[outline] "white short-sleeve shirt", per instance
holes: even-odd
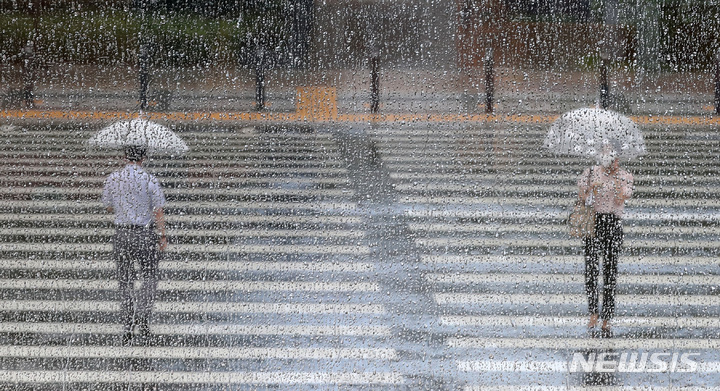
[[[157,179],[137,164],[127,164],[124,168],[113,173],[106,179],[102,196],[102,201],[105,207],[111,207],[115,210],[115,225],[149,225],[153,220],[153,215],[155,211],[165,206],[165,197]]]

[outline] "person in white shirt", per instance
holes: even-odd
[[[167,247],[164,212],[165,197],[157,179],[142,168],[142,164],[146,156],[146,148],[137,146],[130,146],[125,148],[126,165],[123,169],[113,172],[105,181],[102,197],[102,202],[109,212],[114,213],[115,233],[113,237],[113,257],[115,262],[121,301],[121,317],[124,327],[123,344],[128,345],[132,342],[134,325],[139,325],[141,335],[146,343],[150,336],[149,322],[158,283],[158,268],[161,254]],[[141,290],[135,295],[134,282],[136,277],[135,266],[137,262],[143,281]]]
[[[620,162],[612,148],[605,148],[600,157],[600,164],[586,169],[578,179],[579,195],[580,199],[584,201],[590,199],[594,210],[596,214],[595,237],[585,239],[584,251],[586,264],[585,273],[586,291],[588,299],[590,318],[588,326],[591,330],[596,326],[601,315],[598,310],[598,292],[599,258],[601,253],[604,259],[603,266],[604,282],[603,286],[602,331],[604,336],[611,336],[610,328],[608,323],[614,314],[618,258],[621,251],[624,236],[622,222],[625,201],[631,197],[633,192],[633,175],[620,167]]]

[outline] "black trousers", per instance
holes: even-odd
[[[158,236],[154,231],[153,227],[118,227],[113,238],[113,257],[116,263],[116,268],[121,304],[121,317],[125,331],[131,331],[136,323],[147,325],[155,299],[158,281],[158,270],[160,255],[158,240]],[[136,264],[139,268],[139,272],[142,276],[142,287],[136,291],[133,286],[137,275]]]
[[[610,319],[614,316],[618,261],[623,241],[623,235],[622,220],[614,214],[596,214],[595,238],[585,238],[585,282],[590,314],[598,314],[598,292],[599,258],[603,255],[603,273],[604,277],[602,319]]]

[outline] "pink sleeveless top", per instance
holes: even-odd
[[[613,174],[609,176],[601,166],[592,166],[592,174],[590,174],[590,168],[584,170],[577,183],[582,193],[588,190],[588,175],[590,175],[590,184],[597,184],[596,191],[593,197],[593,204],[594,210],[598,213],[611,213],[619,217],[623,217],[624,207],[624,200],[631,197],[633,192],[633,176],[628,172],[620,168]]]

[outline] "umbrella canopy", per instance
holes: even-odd
[[[120,121],[100,130],[91,138],[87,142],[90,147],[103,148],[123,148],[127,146],[145,146],[150,154],[164,153],[173,154],[181,154],[187,152],[189,149],[186,143],[176,134],[168,128],[162,125],[143,119],[136,119],[129,121]]]
[[[544,141],[544,147],[558,154],[577,156],[596,160],[605,148],[611,148],[621,160],[630,160],[645,154],[645,145],[641,130],[631,119],[618,113],[612,111],[594,108],[582,108],[565,113],[553,123]]]

